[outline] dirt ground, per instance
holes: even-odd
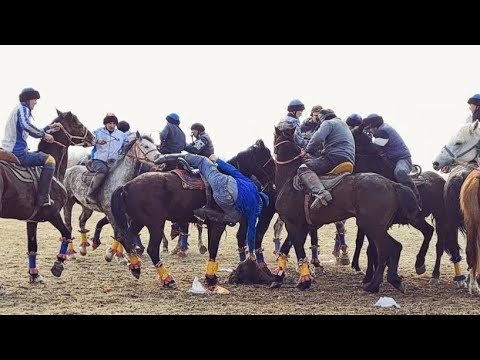
[[[102,235],[102,246],[93,252],[89,247],[87,256],[68,261],[61,278],[54,278],[49,272],[59,248],[59,233],[48,223],[40,224],[38,232],[39,242],[38,264],[45,281],[41,284],[30,285],[28,281],[26,247],[26,224],[20,221],[0,219],[0,249],[1,259],[0,280],[7,288],[6,294],[0,297],[0,314],[480,314],[479,299],[468,294],[467,289],[458,289],[452,281],[454,274],[452,265],[444,254],[441,270],[441,283],[436,289],[427,284],[434,264],[436,235],[433,239],[426,259],[427,273],[421,276],[416,275],[414,269],[415,256],[421,244],[421,234],[413,228],[395,226],[390,233],[403,244],[399,273],[406,280],[407,294],[401,294],[385,281],[378,294],[370,294],[362,291],[360,276],[354,276],[350,266],[336,266],[331,255],[335,228],[332,224],[321,230],[320,258],[327,275],[316,277],[311,289],[304,292],[296,291],[293,282],[276,291],[263,286],[232,285],[227,283],[228,272],[218,272],[222,285],[231,292],[227,295],[196,295],[188,292],[195,275],[203,280],[207,255],[200,255],[196,246],[196,232],[191,229],[190,250],[187,258],[161,253],[162,259],[178,283],[177,290],[163,290],[158,285],[158,279],[148,255],[144,255],[141,279],[136,280],[125,266],[120,266],[114,261],[107,263],[103,257],[107,244],[111,243],[112,229],[107,225]],[[238,261],[235,236],[236,228],[228,228],[226,236],[221,242],[218,256],[219,268],[234,268]],[[272,269],[276,263],[273,253],[273,231],[271,226],[265,237],[264,245],[267,262]],[[373,306],[380,296],[394,297],[401,309],[384,309]],[[356,229],[354,219],[347,221],[347,238],[352,256]],[[294,255],[291,255],[289,276],[296,279]],[[89,221],[88,226],[92,231],[101,214],[95,213]],[[365,247],[361,257],[362,269],[366,264]],[[148,233],[145,229],[141,235],[147,245]],[[74,210],[74,219],[78,218],[79,210],[77,205]],[[461,236],[461,245],[463,249],[465,240]],[[462,268],[466,273],[466,265],[463,261]]]

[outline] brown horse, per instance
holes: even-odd
[[[286,258],[291,241],[295,249],[301,277],[297,287],[303,290],[311,286],[311,281],[304,248],[305,239],[309,228],[316,228],[352,217],[356,217],[357,226],[361,227],[376,246],[379,266],[375,269],[375,273],[365,283],[364,290],[371,292],[378,292],[382,281],[385,268],[388,264],[387,280],[397,289],[403,292],[405,287],[397,272],[402,245],[387,232],[398,213],[403,213],[407,219],[413,219],[417,214],[417,202],[412,190],[376,174],[355,174],[346,176],[331,192],[334,200],[326,207],[308,210],[308,217],[304,209],[309,209],[311,198],[308,204],[304,203],[305,196],[303,192],[295,190],[293,183],[296,172],[302,161],[301,149],[295,143],[293,130],[281,130],[275,128],[276,179],[275,184],[279,192],[276,203],[276,208],[279,215],[285,223],[288,233],[288,241],[284,242],[280,251],[278,272],[272,287],[278,287],[283,280]]]
[[[141,175],[116,190],[112,195],[111,210],[120,235],[119,240],[129,254],[130,270],[137,279],[140,275],[139,261],[136,256],[134,238],[145,225],[148,229],[150,236],[147,251],[160,277],[160,285],[166,287],[176,287],[175,282],[162,263],[159,256],[160,243],[164,234],[164,228],[166,220],[173,222],[197,222],[192,211],[206,205],[206,190],[183,189],[182,182],[177,175],[171,172],[149,172]],[[266,183],[272,179],[275,170],[270,151],[264,144],[262,140],[258,140],[255,144],[242,153],[243,156],[237,156],[238,161],[245,162],[237,168],[244,170],[249,168],[251,173],[243,173],[247,176],[253,175],[262,183]],[[218,266],[216,259],[220,238],[225,229],[225,224],[215,222],[207,220],[208,230],[208,246],[209,258],[207,265],[206,281],[209,286],[215,286],[218,281],[216,274]]]
[[[59,277],[63,270],[63,264],[68,245],[71,241],[71,232],[67,229],[59,212],[65,204],[67,195],[64,187],[61,182],[64,176],[68,160],[68,146],[73,145],[90,145],[93,141],[93,136],[83,124],[78,120],[77,116],[69,112],[63,113],[57,110],[58,116],[53,122],[61,123],[61,130],[52,134],[55,140],[52,144],[43,141],[39,143],[38,150],[52,155],[56,162],[56,177],[52,183],[50,194],[54,202],[53,206],[40,208],[36,204],[36,187],[31,173],[22,170],[26,169],[19,166],[13,167],[11,163],[4,160],[0,161],[0,217],[27,221],[27,230],[30,283],[42,282],[42,278],[36,266],[37,240],[37,228],[38,222],[50,222],[61,234],[61,250],[51,270],[53,275]],[[11,156],[15,159],[12,153],[3,154]],[[5,289],[0,284],[0,289]]]
[[[470,294],[480,295],[480,289],[477,283],[477,277],[480,267],[480,170],[477,170],[470,173],[465,180],[462,186],[460,194],[460,206],[463,213],[464,220],[466,231],[466,236],[467,240],[466,245],[466,258],[469,271],[469,283],[468,285]]]

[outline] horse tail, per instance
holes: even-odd
[[[471,255],[473,261],[466,260],[475,275],[480,267],[480,209],[479,200],[480,190],[479,192],[480,184],[480,172],[474,171],[466,178],[462,186],[460,194],[460,206],[463,214],[467,237],[466,252]]]
[[[128,219],[126,213],[126,207],[125,200],[128,193],[124,190],[124,186],[119,186],[113,193],[111,199],[111,209],[113,217],[115,221],[116,226],[119,232],[126,238],[128,231]]]
[[[398,183],[394,183],[396,195],[400,203],[399,212],[395,218],[402,224],[407,224],[417,216],[418,212],[418,203],[415,195],[413,191],[408,187]]]

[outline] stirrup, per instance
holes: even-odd
[[[54,205],[54,201],[52,200],[50,196],[48,196],[47,201],[42,202],[40,203],[39,201],[39,206],[42,207],[50,207]]]

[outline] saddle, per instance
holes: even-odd
[[[182,183],[182,187],[185,189],[200,190],[205,190],[206,188],[205,183],[201,177],[200,173],[189,172],[189,171],[181,169],[175,169],[171,171],[171,172],[177,175],[180,179]]]
[[[19,165],[20,165],[20,163],[18,159],[13,153],[0,149],[0,160],[1,160]]]
[[[353,165],[349,162],[343,162],[337,166],[326,175],[319,176],[319,178],[326,190],[330,191],[334,189],[344,178],[344,177],[353,173]],[[296,175],[293,180],[293,184],[294,188],[298,191],[303,191],[305,190],[304,186],[298,176]]]
[[[0,160],[0,163],[9,169],[15,176],[19,181],[26,183],[34,183],[35,189],[37,189],[38,180],[40,176],[41,171],[41,167],[24,167],[13,162],[9,162],[4,160]]]

